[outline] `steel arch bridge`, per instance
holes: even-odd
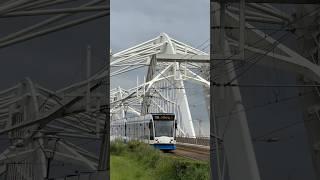
[[[47,89],[27,78],[15,86],[0,92],[0,134],[5,134],[10,141],[10,145],[0,154],[1,174],[7,178],[34,179],[42,179],[47,176],[48,161],[57,161],[70,162],[76,165],[83,166],[94,174],[98,167],[99,157],[74,143],[67,138],[74,138],[94,140],[100,139],[103,134],[105,119],[104,111],[107,105],[104,92],[107,87],[105,82],[108,72],[108,65],[98,72],[84,81],[76,83],[62,89],[55,91]],[[120,87],[110,90],[110,119],[125,118],[127,111],[137,116],[150,112],[175,112],[178,116],[178,124],[180,136],[196,137],[187,96],[184,86],[184,81],[190,81],[201,84],[208,94],[210,85],[207,79],[196,74],[208,68],[209,58],[208,54],[171,38],[164,33],[154,39],[115,54],[111,58],[111,77],[118,75],[143,66],[148,66],[148,72],[144,82],[131,89],[124,89]]]
[[[304,98],[302,109],[304,116],[304,122],[311,151],[311,156],[314,169],[315,179],[320,179],[318,146],[319,138],[318,108],[319,98],[318,88],[320,71],[319,62],[319,1],[298,1],[282,0],[278,1],[260,0],[220,1],[211,0],[211,47],[210,56],[211,64],[210,68],[211,98],[210,120],[211,160],[211,177],[217,179],[259,180],[263,178],[260,172],[264,169],[259,167],[248,123],[242,95],[240,90],[241,86],[254,87],[273,87],[269,84],[241,84],[238,80],[254,66],[257,64],[271,68],[271,61],[277,62],[277,68],[294,73],[301,78],[291,87],[297,87],[314,89],[312,97]],[[300,37],[291,42],[300,46],[301,50],[293,50],[285,40],[288,33]],[[230,114],[224,118],[215,118],[222,114]],[[291,86],[287,84],[274,84],[274,86]],[[279,9],[280,4],[287,10],[285,11]],[[218,61],[223,56],[224,64]],[[293,10],[290,15],[289,9]],[[272,3],[280,3],[275,5]]]
[[[102,145],[100,157],[71,141],[70,138],[97,140],[101,140],[104,145],[108,138],[104,129],[107,111],[106,100],[107,73],[103,70],[83,81],[57,91],[52,91],[39,85],[28,78],[7,89],[0,92],[0,117],[1,141],[2,139],[0,158],[0,179],[33,180],[51,179],[50,173],[51,162],[56,161],[72,164],[90,172],[91,179],[107,179],[106,146]],[[103,0],[76,1],[64,0],[5,0],[0,2],[0,18],[8,21],[6,26],[11,28],[11,18],[23,18],[30,16],[34,17],[32,24],[16,30],[7,34],[1,33],[0,48],[9,48],[9,46],[89,22],[109,15],[109,0]]]
[[[204,87],[204,92],[209,93],[210,83],[205,73],[209,66],[209,56],[208,54],[174,39],[163,33],[160,36],[115,54],[111,58],[111,70],[111,77],[139,68],[148,67],[146,75],[142,83],[130,89],[125,90],[120,87],[111,90],[111,107],[112,119],[121,119],[125,118],[125,112],[129,112],[139,116],[148,113],[175,113],[177,117],[178,127],[178,136],[196,137],[195,131],[184,83],[185,81],[189,81],[200,84]],[[209,102],[207,104],[209,110]]]
[[[32,180],[42,179],[47,176],[47,165],[50,160],[66,161],[85,166],[88,170],[97,171],[99,164],[99,158],[82,147],[71,142],[65,138],[70,137],[85,139],[100,139],[104,133],[104,111],[109,110],[108,103],[105,99],[106,78],[110,72],[111,77],[144,67],[148,67],[146,77],[143,82],[130,89],[125,89],[120,87],[110,90],[110,119],[125,118],[130,113],[136,115],[142,115],[149,112],[173,112],[178,115],[179,127],[179,132],[181,136],[195,137],[194,129],[186,92],[184,86],[185,81],[200,83],[208,96],[211,83],[211,104],[207,103],[210,107],[211,121],[211,146],[218,147],[223,142],[225,152],[217,152],[217,157],[211,156],[211,161],[217,169],[212,177],[216,177],[220,180],[225,177],[230,179],[257,180],[261,179],[248,127],[246,114],[243,110],[241,93],[235,72],[225,73],[226,70],[233,69],[235,61],[248,61],[252,55],[262,55],[258,63],[268,66],[270,60],[276,60],[281,68],[301,74],[305,77],[304,83],[310,83],[319,82],[320,69],[318,65],[319,49],[319,29],[315,27],[307,30],[299,29],[300,25],[306,26],[319,21],[319,12],[317,6],[296,6],[297,17],[293,17],[269,4],[258,4],[266,1],[251,1],[247,4],[242,0],[240,8],[233,4],[228,4],[212,2],[212,19],[211,36],[215,42],[211,45],[210,59],[208,54],[174,39],[163,33],[156,38],[115,54],[110,57],[111,72],[107,66],[86,80],[57,91],[52,91],[33,82],[28,78],[14,86],[0,92],[0,134],[4,134],[10,141],[10,145],[0,154],[0,175],[6,175],[6,179]],[[256,22],[267,24],[279,24],[307,37],[302,43],[304,51],[308,50],[309,54],[303,56],[301,52],[294,51],[268,33],[260,29]],[[314,121],[306,124],[309,135],[315,170],[319,180],[319,154],[316,153],[319,148],[319,121]],[[318,90],[315,86],[315,94],[313,99],[306,99],[305,111],[307,115],[305,119],[319,119]],[[221,131],[225,128],[226,119],[214,119],[216,113],[228,113],[234,111],[239,112],[232,115],[235,120],[230,122],[228,131],[222,136]],[[268,49],[263,49],[255,43],[258,39]],[[217,77],[217,74],[227,74],[218,78],[211,78],[211,82],[208,81],[209,77]],[[239,32],[233,32],[227,31],[239,26]],[[226,87],[233,86],[223,91],[218,89],[222,86]],[[305,17],[310,17],[308,21],[300,21]],[[224,175],[224,168],[228,168],[228,173]],[[213,71],[217,65],[222,69]],[[290,1],[281,0],[282,4]],[[223,160],[224,153],[228,159]],[[228,63],[220,64],[221,60]]]

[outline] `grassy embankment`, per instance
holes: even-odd
[[[129,142],[127,145],[119,141],[116,141],[111,144],[111,179],[114,180],[209,180],[209,166],[207,162],[194,161],[176,157],[171,156],[164,154],[150,146],[142,143],[136,142]]]

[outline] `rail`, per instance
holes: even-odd
[[[171,153],[173,155],[189,159],[196,160],[205,161],[209,161],[210,157],[210,150],[208,146],[198,145],[192,144],[181,143],[177,144],[177,149]]]

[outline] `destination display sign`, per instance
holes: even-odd
[[[174,120],[174,115],[153,115],[153,119],[156,120]]]

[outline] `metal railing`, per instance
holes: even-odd
[[[184,137],[176,137],[176,141],[180,143],[184,143],[193,144],[197,145],[210,146],[210,141],[209,137],[198,137],[194,138]]]

